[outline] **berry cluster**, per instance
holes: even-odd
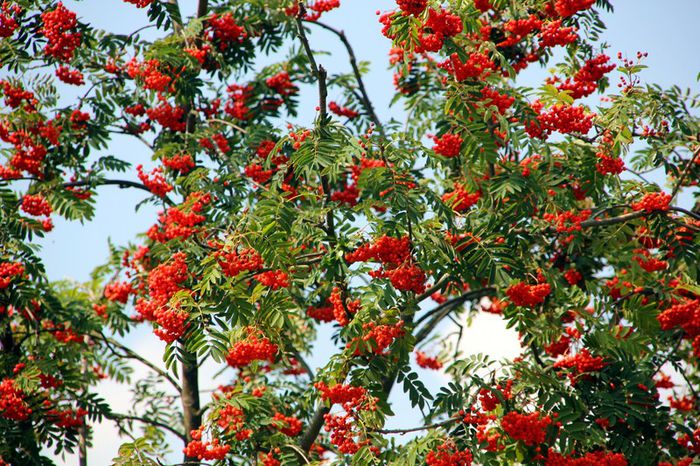
[[[12,280],[16,277],[21,277],[25,269],[22,263],[16,262],[0,262],[0,290],[8,288]]]
[[[230,445],[220,445],[219,439],[214,439],[210,442],[201,440],[202,436],[202,429],[201,427],[197,430],[191,430],[190,435],[193,440],[183,449],[184,454],[190,457],[195,457],[201,460],[223,460],[226,456],[230,449]]]
[[[59,66],[56,71],[56,75],[59,80],[67,84],[76,85],[84,85],[84,77],[82,73],[77,70],[73,70],[67,66]]]
[[[176,132],[180,132],[185,131],[186,127],[185,116],[185,110],[179,106],[173,106],[163,99],[160,104],[160,105],[147,109],[147,114],[150,119],[158,123],[165,128],[169,129]]]
[[[606,55],[602,54],[587,61],[581,69],[574,75],[573,80],[570,78],[557,86],[560,91],[566,91],[570,94],[572,98],[577,99],[591,95],[598,89],[599,82],[604,76],[615,68],[615,64],[609,64],[610,57]]]
[[[416,362],[419,367],[429,369],[436,370],[440,370],[443,365],[437,357],[432,357],[421,351],[416,351],[415,354],[416,358]]]
[[[265,286],[275,290],[282,288],[286,288],[290,285],[289,281],[289,277],[287,273],[279,270],[274,271],[267,271],[256,275],[255,279]]]
[[[417,16],[421,14],[425,9],[427,5],[427,0],[396,0],[398,7],[405,13],[411,15]]]
[[[241,441],[248,439],[253,433],[252,429],[245,428],[245,413],[239,408],[232,405],[226,405],[218,411],[218,415],[217,424],[227,433],[234,433],[236,440]]]
[[[329,301],[331,303],[335,319],[342,327],[349,323],[350,319],[360,308],[360,300],[344,300],[343,298],[341,289],[337,287],[334,287],[331,294]]]
[[[540,113],[543,107],[541,103],[536,102],[532,104],[532,108],[538,113],[537,122],[532,122],[526,129],[529,135],[534,138],[545,138],[555,131],[564,134],[574,133],[587,134],[590,130],[592,126],[593,114],[588,114],[583,106],[576,106],[561,104],[556,104],[546,112]]]
[[[65,8],[62,2],[58,2],[54,10],[47,10],[41,14],[42,26],[40,32],[47,38],[48,42],[44,48],[45,54],[53,57],[58,60],[67,62],[72,59],[76,48],[80,46],[82,36],[80,32],[75,31],[78,25],[75,13]]]
[[[195,228],[207,219],[201,213],[205,206],[211,202],[211,195],[200,192],[192,192],[185,200],[181,206],[168,208],[165,213],[160,213],[158,218],[159,224],[154,225],[147,231],[147,235],[152,241],[164,243],[175,238],[187,238],[194,234],[199,230]]]
[[[127,3],[133,4],[134,5],[138,8],[144,8],[150,5],[155,0],[123,0]]]
[[[586,10],[592,7],[596,0],[556,0],[554,7],[557,14],[563,18],[566,18],[572,16],[580,11]]]
[[[456,212],[464,212],[477,203],[481,197],[481,191],[470,193],[466,186],[459,183],[455,183],[455,191],[447,192],[442,196],[442,201],[451,206]]]
[[[187,154],[177,154],[170,157],[163,157],[161,160],[164,166],[169,169],[177,172],[183,175],[188,173],[190,171],[195,167],[195,163],[191,155]]]
[[[48,201],[40,194],[34,195],[25,195],[22,199],[21,210],[30,215],[37,216],[50,216],[52,212],[52,208]]]
[[[541,29],[542,25],[542,21],[534,15],[531,15],[527,18],[523,19],[514,19],[506,22],[503,26],[504,33],[508,33],[504,40],[496,44],[499,47],[504,48],[513,47],[530,34]]]
[[[307,309],[307,315],[312,318],[318,321],[327,323],[335,320],[335,316],[333,306],[321,306],[315,307],[310,305]]]
[[[505,114],[508,109],[512,106],[515,101],[515,98],[507,95],[508,94],[502,94],[495,90],[487,86],[481,90],[482,98],[481,100],[488,106],[492,106],[496,107],[501,115]]]
[[[430,8],[428,11],[428,17],[425,23],[420,30],[418,39],[420,43],[416,47],[416,52],[437,52],[443,47],[445,39],[456,35],[462,32],[463,26],[461,18],[443,9],[439,11]]]
[[[266,79],[266,85],[277,93],[283,96],[287,96],[296,94],[299,90],[297,86],[292,82],[289,75],[287,71],[282,71]]]
[[[207,26],[205,34],[211,42],[215,43],[217,47],[220,51],[224,51],[228,49],[229,45],[233,44],[237,44],[241,42],[246,38],[247,34],[244,28],[236,23],[231,12],[229,12],[221,15],[217,14],[211,15],[207,21]]]
[[[177,307],[167,305],[174,294],[183,289],[180,285],[188,278],[188,271],[185,253],[180,252],[173,255],[171,262],[160,264],[149,272],[147,280],[150,301],[143,298],[138,300],[135,307],[141,318],[147,320],[155,322],[162,327],[153,331],[157,336],[167,342],[171,342],[183,335],[186,329],[186,321],[189,315]]]
[[[550,451],[545,462],[545,466],[592,466],[596,465],[607,466],[628,466],[628,463],[624,455],[620,453],[614,453],[602,451],[590,452],[582,456],[576,458],[572,455],[564,456],[559,453]],[[657,463],[661,466],[664,463]],[[681,465],[680,461],[677,466]]]
[[[602,357],[595,357],[591,355],[588,349],[584,348],[581,351],[574,355],[563,357],[554,363],[554,368],[560,368],[573,369],[574,374],[582,374],[600,371],[606,364]]]
[[[359,116],[360,113],[347,107],[341,106],[337,103],[331,100],[328,104],[328,109],[333,113],[339,116],[348,118],[349,119],[353,119]]]
[[[448,158],[452,158],[459,155],[463,139],[458,135],[449,133],[445,133],[442,137],[432,136],[435,143],[433,150],[436,153]]]
[[[28,419],[32,412],[32,410],[24,400],[25,394],[15,386],[14,380],[7,378],[0,382],[0,417],[16,421],[24,421]]]
[[[137,167],[137,173],[138,177],[150,192],[159,197],[165,197],[167,193],[173,190],[173,187],[164,179],[162,167],[156,167],[149,174],[143,172],[143,165],[139,164]]]
[[[268,338],[263,335],[261,331],[253,327],[246,328],[247,334],[246,338],[233,344],[226,358],[227,363],[234,368],[239,368],[244,367],[257,360],[273,362],[278,350],[278,346],[270,342]]]
[[[378,355],[383,355],[388,347],[392,344],[395,339],[399,338],[405,334],[403,327],[404,322],[401,320],[394,325],[378,325],[374,322],[364,323],[362,329],[366,332],[361,338],[369,347],[371,353]],[[356,340],[347,343],[348,348],[356,346],[355,355],[363,354],[355,344]]]
[[[125,282],[111,282],[105,286],[104,293],[105,298],[110,301],[126,304],[129,297],[134,291],[131,283]]]
[[[472,52],[466,62],[462,62],[458,54],[453,53],[448,60],[439,64],[440,68],[444,69],[450,74],[459,82],[464,81],[468,79],[481,78],[488,76],[492,70],[496,69],[495,63],[486,55],[480,52]]]
[[[427,466],[470,466],[472,463],[472,455],[470,451],[466,450],[459,450],[452,441],[448,441],[438,446],[435,450],[431,451],[426,455],[425,462]]]
[[[144,89],[157,91],[158,92],[163,92],[167,90],[172,90],[171,84],[173,80],[169,73],[160,71],[166,71],[158,59],[150,59],[140,63],[136,58],[132,58],[126,65],[126,70],[129,76],[133,79],[140,79]]]
[[[348,263],[375,261],[384,264],[399,265],[409,260],[410,256],[410,240],[408,236],[400,238],[396,238],[383,235],[377,239],[372,243],[367,243],[361,246],[353,252],[345,254],[345,258]]]
[[[574,27],[562,27],[562,20],[557,20],[543,24],[541,31],[538,35],[539,39],[539,43],[541,47],[546,47],[563,46],[575,42],[579,38]]]
[[[273,420],[273,424],[277,430],[286,435],[290,437],[294,437],[300,434],[302,429],[302,422],[297,418],[293,416],[286,416],[280,412],[276,412],[272,419]]]
[[[19,24],[14,16],[19,14],[23,11],[19,5],[12,5],[6,1],[0,5],[0,38],[5,38],[10,37],[19,26]]]
[[[501,420],[501,426],[505,433],[514,440],[521,441],[526,445],[532,446],[542,444],[546,437],[548,427],[552,424],[552,420],[550,416],[541,417],[540,413],[536,412],[529,414],[523,414],[512,411],[503,416]]]
[[[636,211],[644,211],[648,213],[668,211],[669,209],[672,196],[663,192],[656,192],[652,193],[648,193],[639,201],[631,204],[632,209]]]
[[[229,277],[234,277],[243,272],[255,271],[261,269],[263,266],[263,261],[261,256],[252,248],[244,248],[239,251],[225,252],[221,251],[216,254],[219,256],[219,264],[221,267],[224,274]]]
[[[544,302],[545,298],[551,293],[551,286],[547,283],[543,283],[535,285],[529,285],[523,282],[521,282],[509,287],[506,291],[506,293],[512,303],[517,306],[532,308]]]

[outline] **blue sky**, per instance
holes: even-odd
[[[608,29],[603,38],[610,46],[608,54],[614,57],[619,52],[631,57],[638,51],[648,52],[647,68],[642,76],[645,81],[668,86],[676,84],[698,90],[696,79],[698,72],[697,47],[700,37],[697,21],[700,16],[700,1],[682,0],[663,2],[656,0],[624,0],[615,2],[616,14],[604,16]],[[97,212],[93,221],[85,224],[54,219],[56,227],[40,244],[50,279],[87,280],[92,269],[107,260],[107,238],[117,244],[126,244],[156,221],[156,209],[150,206],[134,213],[134,206],[144,198],[144,193],[132,190],[121,190],[115,187],[99,188],[97,199]],[[340,9],[324,16],[324,22],[345,29],[359,59],[372,61],[371,73],[366,77],[366,83],[380,118],[401,117],[401,108],[390,109],[389,105],[393,92],[392,75],[386,68],[389,43],[381,34],[375,11],[393,8],[395,2],[387,0],[342,0]],[[145,12],[118,0],[63,0],[67,7],[76,10],[84,21],[108,30],[127,33],[147,23]],[[486,351],[498,356],[512,355],[517,349],[511,335],[504,331],[498,317],[488,316],[477,320],[474,328],[466,333],[465,352]],[[313,29],[311,43],[313,48],[331,52],[317,60],[331,72],[350,71],[345,51],[331,34]],[[91,464],[106,464],[115,454],[119,442],[111,428],[99,426],[96,430],[97,447],[91,452]],[[126,138],[117,138],[106,151],[135,164],[150,164],[150,155],[141,144]],[[149,331],[143,327],[128,339],[142,352],[158,359],[163,344],[150,336]],[[403,399],[398,388],[391,399],[397,403],[393,409],[401,414],[391,421],[391,426],[413,426],[418,418]],[[106,384],[101,389],[102,393],[125,409],[129,407],[128,398],[115,384]],[[309,125],[314,116],[313,96],[307,96],[299,121]],[[541,71],[524,73],[522,84],[538,88],[543,75]],[[326,354],[332,350],[328,341],[330,332],[322,331],[319,353]],[[181,0],[183,14],[191,14],[196,7],[196,0]],[[439,375],[425,374],[433,388],[440,383]],[[216,386],[211,380],[203,380],[202,387]],[[322,358],[313,357],[314,365],[323,364]],[[74,458],[68,458],[66,464],[77,464]],[[119,175],[135,180],[135,174]],[[204,379],[214,372],[206,369]]]

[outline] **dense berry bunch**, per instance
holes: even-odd
[[[58,2],[55,9],[46,11],[41,14],[42,26],[41,33],[47,38],[48,42],[44,49],[45,53],[61,61],[70,61],[73,57],[75,49],[80,46],[82,37],[81,33],[76,31],[78,24],[75,13],[65,8],[62,2]]]
[[[648,213],[668,211],[671,199],[671,195],[661,192],[657,192],[653,193],[649,193],[643,196],[643,197],[640,201],[630,204],[634,211],[644,211]]]
[[[280,412],[276,412],[272,419],[274,427],[287,436],[294,437],[300,434],[302,430],[302,422],[297,418],[293,416],[286,416]]]
[[[498,91],[489,87],[484,87],[481,91],[482,97],[482,101],[487,105],[496,107],[499,114],[505,114],[508,109],[512,106],[515,101],[515,98],[508,95],[499,93]]]
[[[15,16],[20,14],[23,11],[19,5],[12,5],[6,1],[0,5],[0,38],[7,38],[13,35],[14,31],[20,26]]]
[[[453,443],[448,441],[440,445],[434,450],[428,453],[425,460],[427,466],[470,466],[472,463],[472,455],[470,451],[466,450],[459,450]]]
[[[345,300],[341,289],[337,287],[334,287],[331,294],[329,301],[331,303],[335,319],[342,327],[349,323],[351,318],[360,308],[360,300]]]
[[[396,0],[397,5],[401,10],[407,14],[411,14],[417,16],[421,14],[425,9],[427,5],[427,0]]]
[[[541,417],[540,413],[536,412],[529,414],[523,414],[513,411],[506,414],[501,420],[501,426],[505,433],[514,440],[521,441],[526,445],[537,445],[543,443],[547,434],[547,428],[552,424],[552,420],[550,416]]]
[[[256,275],[255,279],[265,286],[275,290],[282,288],[286,288],[290,286],[288,274],[285,272],[277,270],[279,271],[267,271]]]
[[[117,302],[124,304],[126,303],[130,295],[134,292],[133,288],[131,284],[127,282],[111,282],[105,286],[104,293],[105,298],[110,301]]]
[[[345,254],[345,258],[348,263],[375,261],[384,264],[400,265],[410,259],[410,240],[407,235],[401,238],[396,238],[384,235],[375,240],[373,243],[366,243],[353,252]]]
[[[615,64],[609,64],[610,57],[601,54],[587,61],[583,67],[574,75],[573,80],[570,78],[557,86],[559,90],[566,91],[575,99],[588,96],[594,93],[598,88],[599,82],[604,76],[615,68]]]
[[[180,132],[185,131],[186,127],[185,116],[185,110],[179,106],[174,106],[164,100],[157,106],[151,107],[146,110],[148,117],[152,120],[158,123],[165,128],[175,132]]]
[[[210,41],[214,42],[220,51],[225,51],[230,45],[240,43],[245,39],[247,35],[244,28],[236,23],[231,12],[220,15],[215,13],[207,20],[207,29]]]
[[[285,96],[293,95],[298,93],[298,88],[291,80],[289,75],[287,71],[282,71],[266,79],[266,85],[273,90],[279,94]]]
[[[170,157],[163,157],[161,160],[165,167],[184,175],[191,171],[195,167],[195,163],[191,155],[187,154],[177,154]]]
[[[123,0],[127,3],[133,4],[134,5],[138,8],[144,8],[150,5],[155,0]]]
[[[161,167],[156,167],[149,174],[143,172],[143,165],[137,165],[137,171],[138,177],[150,192],[159,197],[165,197],[167,193],[173,190],[173,186],[168,183],[163,175],[163,171]]]
[[[333,306],[321,306],[315,307],[310,305],[307,309],[307,315],[312,318],[321,322],[331,322],[335,320],[335,318]]]
[[[545,47],[563,46],[575,42],[578,38],[575,27],[562,27],[562,20],[556,20],[550,22],[544,23],[540,32],[538,35],[540,46]]]
[[[445,133],[442,137],[433,136],[433,138],[435,145],[433,149],[436,153],[448,158],[455,157],[459,155],[463,139],[458,135],[449,133]]]
[[[596,0],[556,0],[554,6],[556,11],[561,17],[565,18],[573,15],[581,11],[586,10],[592,7]]]
[[[244,248],[239,250],[235,250],[230,252],[218,252],[219,263],[225,275],[230,277],[234,277],[245,271],[247,272],[259,270],[263,267],[263,261],[261,256],[252,248]]]
[[[586,112],[584,106],[576,106],[561,104],[556,104],[546,112],[540,114],[537,118],[539,125],[537,130],[534,134],[528,129],[532,137],[539,137],[537,131],[539,131],[541,136],[545,137],[554,131],[564,134],[574,133],[587,134],[590,130],[592,126],[593,115]],[[537,108],[533,103],[533,108]]]
[[[56,71],[56,75],[58,79],[65,83],[73,85],[84,85],[84,76],[80,71],[71,69],[67,66],[59,66]]]
[[[559,453],[553,452],[549,452],[544,466],[628,466],[628,462],[624,455],[619,453],[613,453],[602,451],[591,452],[577,458],[575,455],[564,456]],[[681,461],[676,464],[681,466]],[[659,466],[663,464],[659,462]]]
[[[619,174],[623,172],[625,168],[625,164],[623,159],[618,157],[610,157],[603,153],[598,153],[597,155],[599,160],[596,165],[596,169],[599,173],[603,175],[612,174]]]
[[[391,345],[396,338],[399,338],[405,334],[405,331],[403,327],[404,321],[399,321],[393,325],[377,325],[373,322],[363,324],[363,329],[366,333],[362,336],[362,340],[368,344],[372,353],[379,355],[385,354],[386,349]],[[347,345],[351,346],[352,342]],[[356,352],[360,355],[360,351]]]
[[[201,440],[202,436],[202,429],[190,431],[190,435],[193,440],[184,448],[183,452],[188,456],[197,458],[200,460],[223,460],[226,456],[230,449],[230,445],[220,445],[219,439],[214,439],[210,442]]]
[[[438,65],[453,76],[459,82],[469,79],[484,77],[489,75],[492,70],[496,69],[496,65],[487,55],[480,52],[472,52],[466,62],[463,62],[456,53],[452,54],[448,60]]]
[[[443,365],[437,357],[432,357],[421,351],[416,351],[415,354],[416,358],[416,362],[420,367],[430,369],[437,370],[441,369]]]
[[[335,102],[332,101],[328,103],[328,109],[335,114],[339,116],[344,117],[351,119],[358,117],[360,113],[347,107],[341,106]]]
[[[342,384],[336,384],[330,387],[323,382],[319,382],[314,385],[321,393],[321,398],[333,404],[347,404],[355,406],[361,404],[364,400],[367,394],[366,389],[362,387]]]
[[[506,292],[507,295],[513,304],[517,306],[528,307],[534,307],[544,302],[545,298],[551,293],[551,286],[547,283],[543,283],[535,285],[529,285],[523,282],[521,282],[509,287]]]
[[[585,348],[576,354],[564,357],[555,362],[554,367],[557,368],[569,368],[574,369],[575,373],[580,374],[591,372],[598,372],[606,365],[602,357],[593,357],[588,350]]]
[[[254,361],[268,361],[273,362],[278,350],[278,345],[274,344],[257,329],[250,327],[247,330],[247,335],[245,339],[237,341],[231,348],[226,358],[227,363],[232,367],[239,368],[249,365]]]
[[[0,382],[0,417],[7,419],[18,421],[26,421],[32,413],[32,410],[26,402],[24,393],[16,387],[14,380],[7,378]]]
[[[140,79],[144,89],[157,91],[158,92],[163,92],[171,89],[172,78],[169,74],[162,72],[164,68],[158,59],[150,59],[140,63],[135,57],[126,64],[126,70],[129,76],[133,79]]]
[[[442,197],[443,202],[450,205],[456,212],[462,212],[467,210],[478,202],[481,197],[481,191],[470,193],[466,186],[462,184],[456,183],[455,186],[455,190],[450,192],[446,192]]]
[[[245,414],[241,409],[235,406],[227,404],[218,411],[217,425],[227,433],[233,433],[237,441],[242,441],[247,439],[252,435],[253,431],[245,426],[246,419]]]
[[[22,199],[21,208],[24,212],[34,216],[49,216],[52,212],[52,208],[48,201],[40,194],[34,195],[25,195]]]
[[[25,269],[23,265],[19,262],[0,262],[0,290],[8,288],[12,280],[16,277],[21,277]]]
[[[148,230],[146,234],[152,241],[164,243],[175,238],[180,238],[184,239],[189,237],[198,231],[198,226],[204,222],[206,218],[201,212],[211,201],[211,195],[200,192],[192,192],[185,200],[182,205],[168,208],[165,213],[159,213],[159,224],[153,226]]]

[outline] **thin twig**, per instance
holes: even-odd
[[[326,24],[317,21],[313,21],[309,24],[314,24],[333,33],[341,40],[347,51],[351,67],[361,94],[361,100],[371,120],[375,125],[383,137],[386,137],[383,125],[377,116],[375,110],[367,92],[362,76],[359,69],[354,51],[344,31],[336,29]]]

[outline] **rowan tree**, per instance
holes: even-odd
[[[110,10],[141,9],[157,39],[145,41],[142,28],[128,35],[93,28],[60,2],[50,0],[7,0],[0,7],[1,117],[0,216],[0,465],[51,464],[47,454],[78,451],[82,465],[97,421],[114,421],[124,437],[115,465],[164,464],[167,450],[182,451],[183,464],[352,465],[690,465],[700,457],[699,405],[700,289],[697,284],[700,204],[683,206],[678,194],[697,198],[700,171],[698,101],[690,92],[643,83],[644,56],[608,56],[599,37],[604,28],[599,12],[613,9],[608,0],[397,0],[395,10],[378,12],[384,41],[390,41],[396,106],[405,107],[405,120],[381,121],[362,80],[369,64],[360,61],[342,29],[368,25],[324,23],[324,13],[339,7],[339,0],[199,0],[195,17],[182,17],[177,0],[127,0],[106,6]],[[106,185],[138,190],[162,212],[133,244],[112,245],[110,260],[96,268],[90,283],[49,282],[34,239],[50,234],[53,216],[87,223],[93,217],[95,195]],[[440,324],[452,319],[459,325],[481,312],[497,314],[518,333],[523,354],[511,362],[461,354]],[[162,361],[150,361],[127,345],[125,336],[137,326],[147,326],[167,344]],[[308,35],[315,28],[327,30],[345,47],[352,72],[342,74]],[[388,394],[399,389],[424,416],[404,429],[386,429],[392,410]],[[105,376],[123,383],[134,392],[134,410],[119,414],[96,389]],[[304,362],[318,347],[318,327],[332,327],[334,352],[318,370]],[[133,166],[114,140],[125,136],[143,142],[153,157]],[[209,360],[222,368],[215,394],[205,399],[198,370]],[[552,70],[537,89],[524,87],[518,77],[525,68],[544,66]],[[303,92],[314,94],[316,119],[305,122],[297,116]],[[433,393],[424,384],[425,369],[445,372],[445,386]],[[146,365],[152,376],[134,381],[132,364]]]

